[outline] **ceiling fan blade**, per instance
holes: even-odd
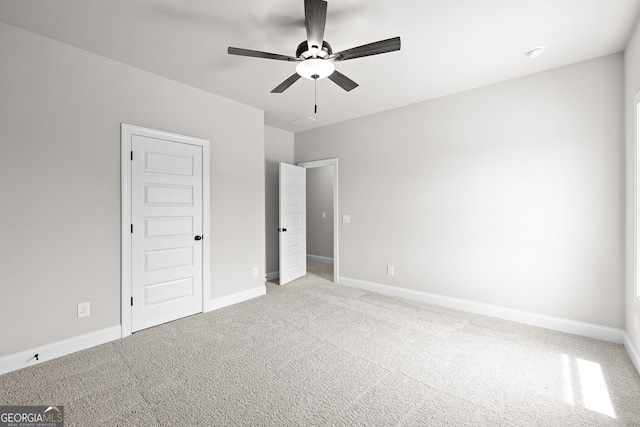
[[[273,93],[282,93],[294,83],[301,77],[299,74],[295,73],[270,92]]]
[[[380,54],[400,50],[401,46],[401,41],[399,36],[385,40],[379,41],[345,50],[332,55],[331,58],[336,61],[343,61],[356,58]]]
[[[252,50],[232,47],[228,47],[228,54],[235,55],[243,56],[260,58],[277,60],[290,61],[299,61],[299,59],[290,56],[270,53],[266,52]]]
[[[305,25],[307,33],[307,37],[308,49],[311,50],[315,45],[316,49],[321,49],[323,44],[327,10],[327,2],[323,0],[304,0],[305,14]]]
[[[354,89],[359,86],[358,84],[343,74],[335,70],[332,74],[327,77],[346,91],[350,91]]]

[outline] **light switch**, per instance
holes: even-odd
[[[343,215],[343,223],[347,224],[350,223],[350,215]]]
[[[322,212],[322,218],[325,219],[327,218],[327,216],[326,212]]]

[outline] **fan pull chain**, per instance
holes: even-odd
[[[317,114],[317,80],[319,77],[319,75],[315,74],[311,76],[314,80],[314,113]]]

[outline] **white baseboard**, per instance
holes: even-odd
[[[631,360],[639,374],[640,374],[640,357],[638,353],[634,347],[633,346],[626,332],[624,332],[624,341],[623,343],[626,350]]]
[[[279,279],[279,271],[275,271],[273,272],[267,273],[266,277],[267,281],[276,280],[274,279]]]
[[[561,318],[477,302],[407,289],[344,277],[338,277],[338,283],[344,285],[384,294],[432,304],[478,314],[568,333],[615,343],[622,344],[624,332],[623,330]]]
[[[329,264],[333,264],[335,259],[328,257],[307,254],[307,260],[312,261]]]
[[[245,291],[243,291],[226,296],[213,299],[210,300],[209,309],[210,311],[218,309],[232,305],[258,297],[266,294],[266,285],[262,285]]]
[[[81,335],[56,342],[37,347],[14,354],[0,357],[0,375],[26,367],[34,365],[108,342],[117,340],[122,338],[122,329],[120,325]],[[262,285],[255,288],[240,292],[231,295],[210,300],[209,311],[221,308],[248,300],[266,294],[266,286]],[[33,356],[38,353],[38,360]]]
[[[66,339],[27,350],[0,358],[0,375],[6,373],[34,365],[63,356],[79,351],[115,340],[121,339],[121,326],[119,325]],[[34,357],[35,353],[39,355],[37,361]]]

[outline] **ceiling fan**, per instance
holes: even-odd
[[[358,84],[335,69],[334,62],[342,61],[400,50],[401,46],[400,36],[371,43],[334,53],[329,43],[324,40],[324,34],[327,12],[327,2],[323,0],[304,0],[305,16],[305,26],[308,40],[301,42],[297,48],[295,57],[253,50],[232,47],[228,47],[228,54],[285,61],[298,62],[295,73],[271,91],[271,93],[282,93],[301,77],[315,80],[328,78],[346,91],[350,91],[356,88]]]

